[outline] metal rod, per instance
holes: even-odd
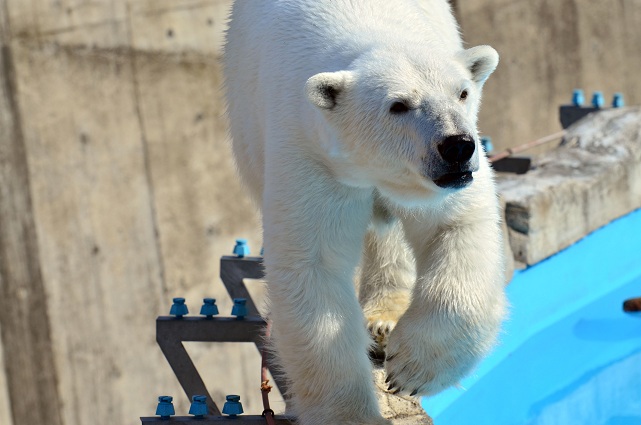
[[[243,279],[260,279],[264,278],[264,271],[262,263],[262,257],[244,257],[222,256],[220,266],[220,276],[231,298],[244,298],[248,301],[246,305],[250,316],[259,316],[259,312],[250,295],[244,283]]]
[[[156,336],[159,343],[166,340],[175,341],[204,342],[253,342],[261,346],[266,323],[261,317],[249,316],[239,320],[234,317],[215,317],[211,318],[186,316],[179,319],[169,316],[161,316],[156,319]]]
[[[512,155],[535,147],[558,139],[564,136],[567,132],[566,129],[533,141],[511,148],[494,155],[489,158],[490,162],[494,162]]]

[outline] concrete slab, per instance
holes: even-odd
[[[534,264],[567,247],[594,230],[625,214],[641,207],[641,108],[626,108],[606,111],[591,115],[568,129],[568,133],[559,147],[534,159],[533,169],[525,175],[498,175],[498,189],[506,202],[506,220],[511,246],[516,260],[529,265]]]
[[[433,425],[432,421],[420,404],[419,399],[414,397],[394,395],[386,391],[388,384],[385,383],[386,376],[383,369],[375,369],[373,373],[376,389],[376,394],[383,417],[392,420],[393,425]]]

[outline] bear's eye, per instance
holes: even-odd
[[[390,113],[395,114],[402,114],[408,112],[410,109],[406,103],[399,101],[393,103],[390,108]]]
[[[464,100],[468,97],[468,93],[469,94],[467,89],[463,90],[460,94],[460,100]]]

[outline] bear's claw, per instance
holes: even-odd
[[[370,316],[366,318],[368,322],[367,328],[375,344],[373,349],[376,356],[380,356],[384,355],[385,349],[387,347],[389,335],[390,335],[396,324],[396,320],[386,320]]]
[[[371,298],[364,302],[363,309],[366,320],[368,330],[374,342],[373,351],[374,357],[381,358],[384,356],[390,335],[393,331],[399,319],[404,312],[409,301],[409,294],[405,289],[392,292],[387,292]]]
[[[448,334],[444,332],[439,333],[440,339],[433,339],[434,332],[424,332],[431,327],[419,322],[426,319],[419,316],[409,316],[405,315],[399,322],[390,336],[385,367],[391,384],[389,391],[410,394],[411,396],[435,394],[454,384],[467,374],[478,358],[468,345],[465,338],[448,337],[443,341],[443,336]]]

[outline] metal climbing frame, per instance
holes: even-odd
[[[156,340],[190,401],[194,395],[206,395],[209,415],[200,418],[183,416],[173,416],[166,419],[158,417],[141,417],[142,425],[195,424],[205,425],[224,422],[240,425],[249,425],[265,423],[265,419],[260,415],[245,415],[233,417],[221,416],[221,411],[213,400],[199,373],[184,347],[183,342],[252,342],[261,351],[263,344],[263,337],[266,323],[259,315],[258,311],[242,279],[260,279],[264,277],[262,257],[244,257],[222,256],[220,266],[220,276],[230,298],[246,298],[247,317],[241,319],[233,317],[207,317],[187,316],[179,318],[172,316],[159,316],[156,321]],[[286,390],[285,383],[275,374],[276,384],[283,394]],[[291,420],[284,416],[276,416],[276,424],[290,424]]]

